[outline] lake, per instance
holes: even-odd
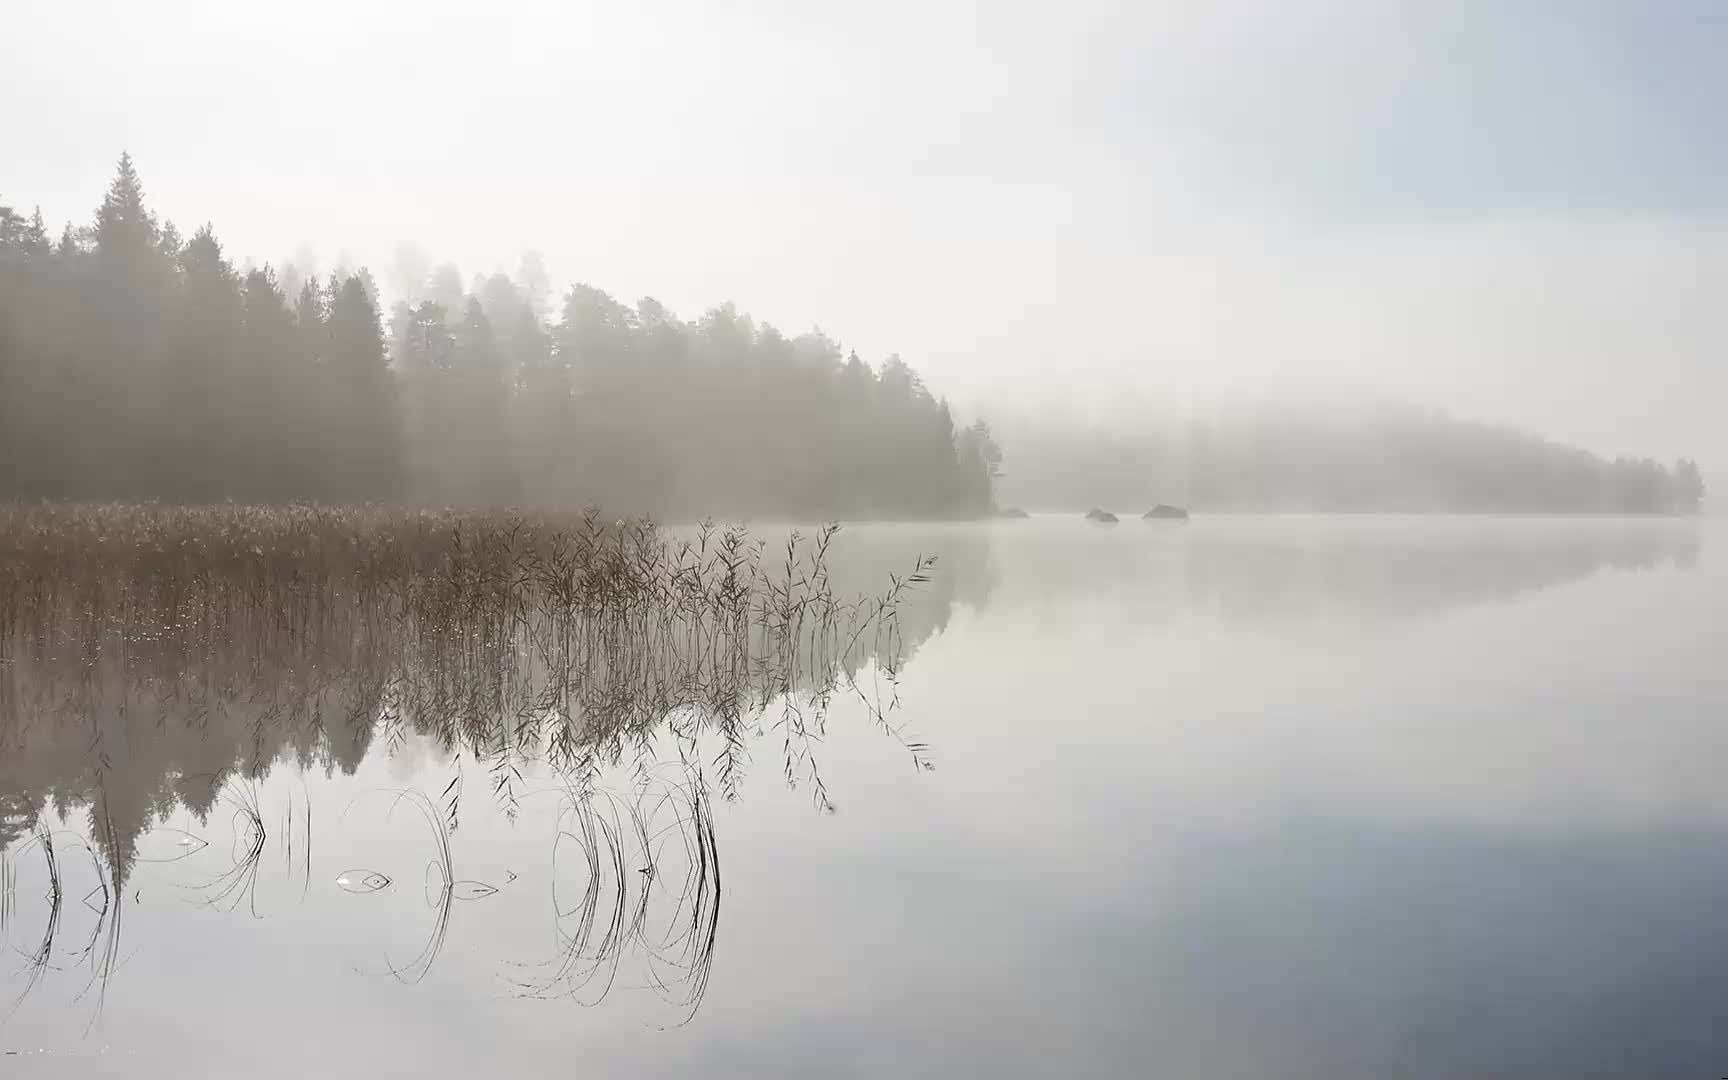
[[[123,877],[106,864],[87,808],[11,838],[5,862],[0,1076],[73,1076],[1120,1077],[1695,1077],[1728,1075],[1728,577],[1716,521],[1232,516],[1096,527],[1074,516],[982,525],[858,526],[841,531],[829,558],[836,589],[874,592],[933,553],[937,566],[898,607],[899,649],[866,658],[809,743],[790,753],[773,709],[752,738],[735,799],[691,789],[684,766],[635,755],[578,797],[548,771],[449,753],[412,729],[373,739],[346,761],[286,743],[266,776],[234,776],[186,737],[140,722],[121,748],[68,736],[0,749],[0,801],[53,791],[101,762],[110,803],[144,823]]]

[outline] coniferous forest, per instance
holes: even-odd
[[[124,154],[90,225],[52,233],[40,216],[0,204],[0,499],[399,503],[463,506],[585,506],[674,517],[934,518],[983,516],[1001,500],[1044,511],[1177,500],[1203,510],[1681,513],[1698,511],[1706,489],[1696,463],[1603,457],[1516,431],[1407,408],[1329,419],[1286,409],[1114,433],[1031,421],[1006,428],[1009,464],[985,422],[963,426],[897,355],[873,366],[817,330],[791,338],[725,304],[686,321],[650,297],[629,305],[585,284],[555,298],[534,256],[515,273],[463,279],[453,265],[429,269],[403,284],[387,311],[366,269],[306,280],[302,268],[237,268],[208,224],[187,237],[151,212],[134,162]]]
[[[378,287],[365,269],[302,282],[269,268],[238,269],[208,224],[187,237],[152,212],[133,160],[124,155],[91,224],[51,233],[40,216],[0,205],[0,498],[151,499],[178,502],[409,502],[474,506],[581,505],[682,516],[967,517],[989,511],[996,450],[984,425],[958,429],[947,407],[898,356],[873,367],[817,331],[791,338],[725,304],[687,322],[650,298],[628,305],[583,284],[554,304],[534,273],[476,278],[467,289],[449,267],[432,275],[422,293],[382,311]]]

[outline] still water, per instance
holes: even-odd
[[[63,740],[0,761],[0,800],[50,795],[96,754],[142,825],[124,881],[104,869],[84,806],[42,830],[7,837],[0,1076],[670,1076],[1687,1077],[1728,1075],[1728,579],[1712,522],[1224,517],[1103,527],[1061,517],[977,526],[875,526],[846,529],[831,555],[837,587],[867,589],[935,552],[936,572],[902,606],[899,668],[857,675],[887,697],[889,734],[858,695],[836,695],[823,737],[786,783],[780,733],[765,723],[734,801],[693,792],[678,770],[626,762],[584,802],[529,766],[498,797],[494,764],[448,753],[412,731],[372,740],[356,763],[285,752],[268,774],[199,791],[197,777],[223,774],[230,746],[136,731],[122,750]]]

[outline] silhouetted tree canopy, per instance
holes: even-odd
[[[997,452],[983,427],[957,431],[948,409],[897,356],[877,372],[818,331],[790,338],[724,304],[687,323],[650,298],[629,306],[590,286],[577,285],[556,306],[539,255],[526,254],[516,276],[477,277],[466,290],[459,269],[405,248],[393,278],[401,297],[382,330],[376,286],[365,269],[315,278],[309,254],[289,268],[236,271],[209,224],[187,239],[152,212],[131,156],[124,155],[89,229],[66,228],[53,244],[40,219],[0,206],[0,497],[217,501],[410,501],[467,505],[584,504],[673,515],[958,516],[988,512]]]
[[[555,301],[540,256],[527,253],[515,275],[475,276],[466,288],[459,268],[404,247],[390,276],[398,296],[384,333],[376,284],[365,268],[316,278],[309,253],[282,272],[236,269],[208,223],[187,237],[152,213],[132,158],[123,154],[91,225],[50,236],[41,218],[0,204],[0,498],[217,500],[585,505],[674,516],[947,517],[989,513],[1001,487],[1011,503],[1047,509],[1180,503],[1202,509],[1399,510],[1644,513],[1697,511],[1705,485],[1696,463],[1604,458],[1516,431],[1404,408],[1340,417],[1270,409],[1117,433],[1026,423],[1000,434],[981,422],[964,427],[898,355],[875,368],[816,329],[792,338],[725,303],[687,322],[650,297],[629,305],[585,283]]]

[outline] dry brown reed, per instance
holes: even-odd
[[[810,752],[836,690],[854,690],[888,731],[882,696],[864,692],[855,676],[870,659],[893,681],[900,646],[895,608],[903,591],[927,579],[931,560],[920,559],[876,597],[835,597],[825,563],[836,526],[807,539],[794,534],[771,555],[743,529],[706,527],[676,538],[648,521],[604,521],[596,514],[523,514],[316,508],[179,508],[145,504],[0,508],[0,756],[22,749],[47,729],[78,728],[103,773],[116,736],[167,727],[255,732],[238,766],[256,771],[282,752],[347,765],[379,736],[392,745],[416,731],[489,762],[497,798],[512,804],[525,762],[544,762],[578,784],[632,754],[649,756],[662,733],[695,765],[703,738],[719,738],[713,773],[724,793],[734,794],[751,738],[777,705],[787,779],[810,781],[819,804],[827,802]]]

